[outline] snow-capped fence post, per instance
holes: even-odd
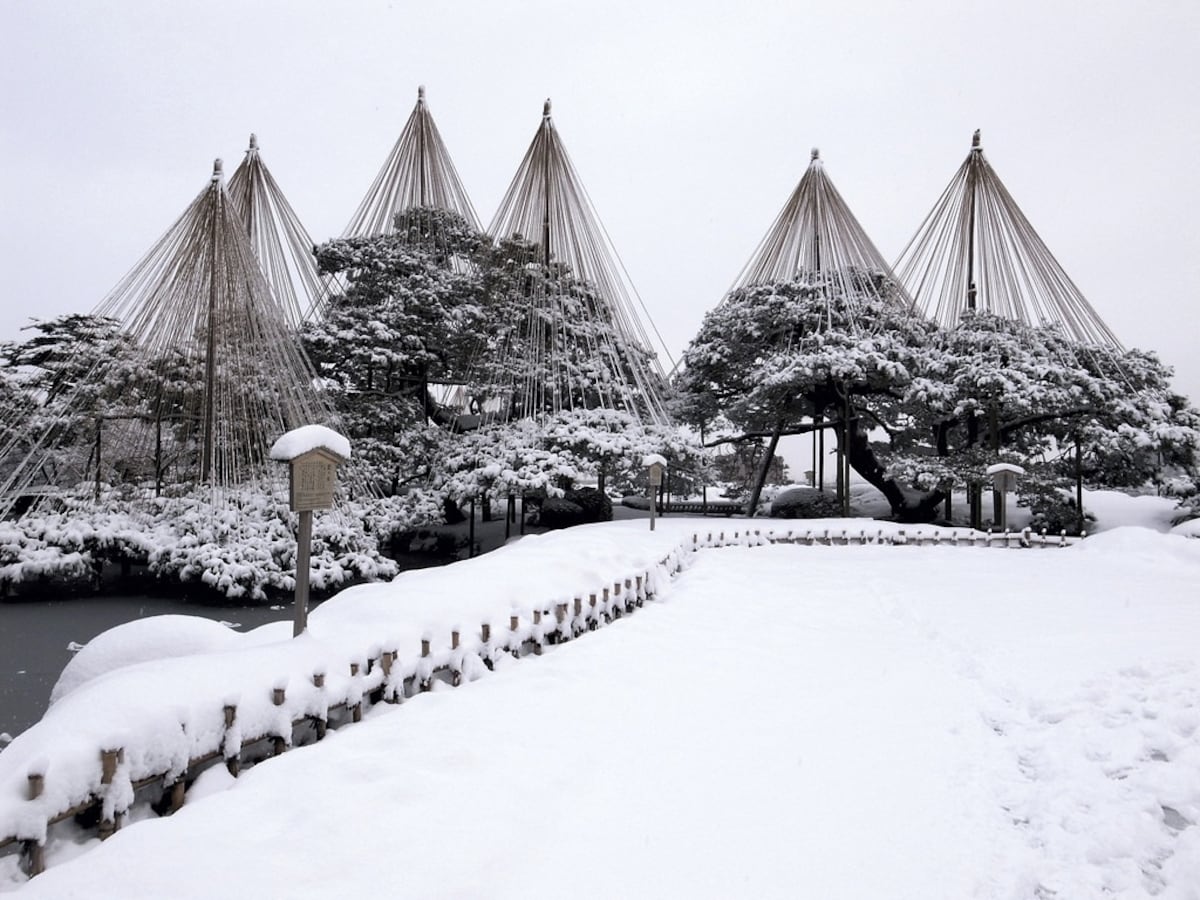
[[[328,726],[327,709],[325,703],[322,703],[322,713],[311,717],[315,731],[317,741],[323,740],[326,735]],[[312,684],[319,694],[324,694],[325,678],[325,672],[321,670],[316,670],[312,676]]]
[[[589,630],[595,630],[598,626],[600,613],[598,609],[598,601],[596,592],[589,592],[589,616],[590,620],[588,626]]]
[[[269,455],[272,460],[289,463],[289,509],[299,514],[295,577],[295,600],[293,636],[298,637],[306,628],[309,585],[313,510],[332,508],[338,466],[350,459],[350,443],[345,437],[324,426],[308,425],[286,432],[272,445]]]
[[[424,692],[432,691],[432,667],[430,662],[431,652],[431,638],[427,636],[421,638],[421,659],[423,662],[424,671],[419,683],[419,691]]]
[[[285,752],[288,741],[282,734],[274,734],[271,739],[272,749],[272,756],[278,756]],[[272,690],[272,702],[274,706],[280,707],[284,704],[286,697],[286,683],[277,683]]]
[[[360,670],[360,664],[357,660],[349,663],[351,680],[356,689],[358,695],[356,700],[351,704],[348,697],[347,702],[350,708],[352,722],[356,723],[361,721],[363,709],[361,683],[359,676]]]
[[[222,753],[227,769],[232,776],[237,777],[240,768],[241,739],[235,730],[236,725],[237,705],[233,703],[225,703],[223,707],[224,727],[224,734],[222,740]]]
[[[493,669],[494,663],[491,657],[490,646],[491,634],[490,623],[485,621],[481,624],[481,628],[480,632],[482,647],[480,651],[480,655],[485,666],[489,671]]]
[[[384,702],[393,703],[399,702],[399,693],[395,688],[391,675],[398,653],[395,649],[382,652],[381,657],[382,680],[381,680],[382,698]]]
[[[461,636],[459,627],[455,626],[451,632],[452,669],[451,676],[451,685],[456,687],[460,685],[462,680],[463,664],[462,655],[453,651],[458,651],[460,644]]]
[[[542,656],[544,639],[541,627],[541,623],[543,612],[540,608],[535,608],[532,613],[532,618],[533,626],[532,635],[534,642],[534,654],[537,656]]]
[[[519,626],[519,615],[515,614],[510,614],[510,644],[509,648],[511,653],[514,658],[520,658],[521,643],[518,636]]]
[[[118,809],[115,802],[110,802],[109,794],[115,790],[115,778],[119,765],[125,753],[122,748],[101,750],[101,783],[102,787],[101,808],[101,817],[98,829],[99,838],[104,841],[119,829],[124,810]]]
[[[29,877],[33,877],[43,872],[45,868],[44,847],[44,840],[38,839],[30,839],[22,842],[21,848],[23,869]],[[27,799],[32,802],[37,800],[44,793],[45,777],[45,764],[41,763],[30,769],[27,775]]]

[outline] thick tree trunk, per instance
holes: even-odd
[[[940,489],[916,495],[906,491],[891,478],[887,476],[871,448],[867,431],[859,427],[855,417],[847,428],[837,430],[839,440],[848,439],[847,453],[850,466],[869,483],[878,489],[886,498],[897,521],[909,523],[921,523],[933,521],[937,516],[939,506],[947,495]]]
[[[777,424],[766,447],[764,456],[758,470],[755,483],[750,498],[747,513],[752,518],[756,513],[759,500],[783,429],[784,422],[781,418]]]

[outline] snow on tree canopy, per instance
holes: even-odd
[[[306,425],[289,431],[276,440],[269,451],[270,459],[286,462],[312,450],[323,447],[347,460],[351,457],[351,446],[348,438],[325,426],[319,425]]]

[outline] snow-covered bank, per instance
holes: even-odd
[[[1062,551],[989,552],[947,547],[823,546],[736,548],[684,555],[690,566],[637,615],[530,662],[497,657],[497,673],[458,691],[435,690],[399,707],[377,706],[365,723],[232,779],[212,769],[175,817],[136,822],[74,861],[57,864],[23,888],[28,897],[338,896],[385,892],[399,896],[495,896],[1145,897],[1194,898],[1200,879],[1200,602],[1200,543],[1137,529],[1118,529]],[[586,546],[622,542],[624,526],[607,526],[530,542],[566,572],[579,572]],[[678,534],[629,532],[652,558],[688,534],[668,520]],[[446,570],[487,594],[486,570],[455,565]],[[53,863],[80,851],[68,836],[47,849]],[[528,568],[536,557],[520,555],[511,564]],[[356,611],[382,610],[360,597]]]

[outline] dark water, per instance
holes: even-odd
[[[74,654],[67,647],[72,642],[83,644],[113,626],[144,617],[167,614],[189,614],[237,624],[237,630],[245,631],[269,622],[292,619],[291,603],[273,609],[267,606],[245,607],[206,605],[177,598],[134,596],[85,597],[21,602],[0,602],[0,731],[15,736],[38,720],[45,711],[51,690],[63,668]]]

